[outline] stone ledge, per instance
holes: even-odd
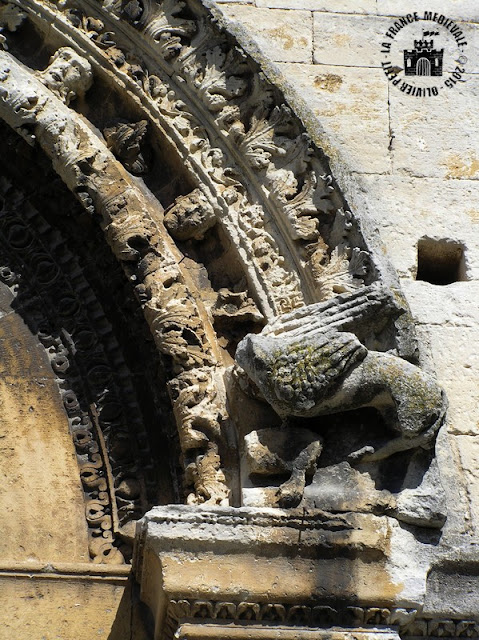
[[[333,600],[354,607],[359,601],[368,607],[385,607],[389,615],[402,586],[393,583],[386,565],[386,557],[392,526],[389,518],[359,513],[330,514],[319,510],[293,510],[219,507],[206,508],[176,505],[154,508],[138,524],[134,564],[134,572],[141,586],[141,597],[153,614],[158,635],[170,619],[176,621],[190,616],[192,609],[203,603],[199,616],[207,619],[214,615],[214,603],[227,603],[226,614],[234,619],[243,603],[252,603],[252,614],[279,621],[295,613],[294,604],[303,603],[302,615],[325,615],[332,610],[327,603]],[[246,611],[246,619],[252,618]],[[361,610],[362,620],[366,614]]]
[[[299,629],[292,629],[276,627],[265,628],[248,626],[247,637],[257,640],[389,640],[394,640],[399,638],[398,634],[392,630],[376,630],[372,631],[360,630],[343,631],[339,630]],[[207,640],[215,638],[221,638],[221,640],[239,640],[245,638],[245,628],[204,624],[204,625],[187,624],[181,625],[176,634],[179,639],[196,640]]]
[[[60,563],[56,562],[52,563],[32,562],[13,562],[3,561],[0,565],[0,578],[7,577],[23,578],[22,577],[41,579],[53,579],[86,580],[96,579],[107,580],[126,580],[130,576],[131,570],[131,565],[117,565],[86,563]]]
[[[204,550],[213,544],[217,550],[219,543],[226,552],[239,553],[261,546],[262,553],[269,546],[284,545],[295,546],[295,553],[306,554],[309,547],[330,549],[334,547],[356,552],[369,549],[382,552],[387,544],[389,534],[388,519],[370,514],[352,513],[333,514],[319,509],[289,509],[243,507],[239,508],[225,507],[198,508],[180,505],[171,505],[167,507],[155,507],[140,520],[137,531],[138,546],[136,551],[141,554],[142,545],[147,544],[161,551],[181,548],[185,543]]]

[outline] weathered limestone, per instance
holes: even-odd
[[[261,46],[268,48],[273,59],[280,62],[291,62],[310,63],[312,59],[312,32],[311,28],[312,18],[311,13],[304,11],[300,11],[297,16],[298,24],[292,28],[289,11],[271,11],[253,8],[246,5],[240,6],[225,7],[226,13],[232,21],[239,21],[258,34],[258,41]]]
[[[185,624],[203,624],[215,620],[236,628],[239,637],[247,637],[248,629],[244,621],[254,622],[260,631],[258,637],[273,637],[278,624],[302,634],[301,627],[329,625],[351,627],[356,633],[363,625],[374,628],[374,616],[379,613],[378,624],[396,626],[412,620],[416,612],[392,606],[399,586],[392,583],[381,559],[388,546],[388,524],[384,519],[359,514],[333,515],[318,511],[230,508],[192,509],[179,506],[153,509],[141,522],[134,568],[142,587],[142,598],[148,603],[155,619],[155,637],[170,637],[180,626],[180,638]],[[374,609],[376,602],[383,605],[382,609]]]
[[[342,72],[344,67],[364,67],[370,68],[382,66],[378,56],[383,38],[383,32],[387,30],[390,21],[387,17],[366,16],[358,14],[358,10],[353,10],[350,15],[317,12],[313,12],[315,45],[314,52],[314,63],[321,65],[337,65]]]
[[[4,515],[0,540],[0,556],[3,562],[58,562],[69,558],[71,562],[87,562],[89,558],[87,528],[83,513],[83,498],[78,479],[78,472],[68,428],[68,420],[49,360],[43,348],[37,342],[19,317],[10,307],[11,298],[9,289],[1,283],[2,313],[0,320],[0,352],[1,356],[0,375],[0,392],[2,411],[0,466],[1,485],[0,506]],[[57,536],[59,521],[61,523],[62,539]]]
[[[88,640],[93,637],[119,639],[126,636],[139,640],[147,640],[148,636],[137,611],[132,612],[132,597],[128,582],[128,567],[119,568],[114,576],[109,566],[106,571],[98,567],[93,572],[89,564],[46,564],[31,563],[29,570],[22,566],[7,565],[3,564],[0,574],[0,587],[2,594],[2,624],[0,630],[1,640],[24,637],[30,640],[42,640],[49,635],[67,639]]]
[[[440,449],[456,451],[458,429],[473,434],[477,429],[477,368],[470,362],[475,362],[477,322],[475,318],[477,230],[474,217],[478,204],[475,169],[476,137],[469,124],[473,119],[470,106],[477,98],[476,80],[477,60],[475,55],[467,55],[466,72],[452,90],[444,91],[437,99],[407,95],[392,85],[380,71],[382,57],[377,46],[382,27],[415,10],[420,16],[431,9],[425,2],[392,3],[386,0],[376,3],[356,3],[344,7],[343,3],[313,4],[267,0],[255,3],[262,10],[269,6],[271,22],[277,9],[289,9],[291,23],[295,25],[297,10],[308,8],[313,12],[315,65],[304,65],[299,62],[280,65],[282,70],[267,61],[275,58],[275,49],[255,49],[255,34],[235,21],[232,27],[245,46],[265,65],[270,75],[278,80],[305,120],[312,125],[330,157],[335,173],[353,208],[368,210],[374,218],[400,276],[419,329],[422,343],[433,346],[429,355],[423,351],[421,358],[426,367],[438,373],[450,400],[450,436],[441,440]],[[421,238],[459,243],[464,249],[464,269],[459,282],[441,286],[415,280],[418,269],[418,244]],[[476,49],[477,31],[477,6],[470,2],[443,1],[435,4],[433,12],[456,21],[466,36],[470,53]],[[476,485],[474,465],[464,470],[456,453],[456,473],[442,467],[449,479],[447,492],[449,505],[460,504],[453,519],[460,530],[470,526],[461,519],[470,512],[462,500],[464,479]],[[346,78],[351,79],[347,87],[358,86],[362,112],[359,119],[352,99],[340,93]],[[449,73],[457,63],[457,56],[451,57],[451,41],[442,38]],[[312,118],[304,99],[313,106],[317,119]],[[323,120],[332,112],[339,125]],[[371,119],[371,132],[366,127],[371,113],[376,117]],[[425,29],[439,25],[433,21],[424,25]],[[369,158],[374,171],[369,176]],[[461,345],[468,343],[467,353]]]
[[[292,630],[281,627],[274,627],[270,629],[266,629],[249,624],[248,631],[249,636],[263,640],[271,640],[275,639],[284,640],[305,640],[311,638],[334,640],[396,640],[400,637],[396,633],[390,630],[359,631],[355,630],[352,632],[343,632],[302,629],[296,629]],[[214,638],[218,637],[230,640],[235,640],[244,637],[244,630],[232,628],[230,625],[225,626],[202,624],[204,625],[195,625],[186,623],[181,625],[178,631],[178,637],[186,639]]]
[[[477,21],[478,13],[477,5],[469,0],[439,0],[434,3],[434,12],[459,17],[466,21]],[[398,15],[398,11],[405,14],[414,11],[422,12],[425,10],[430,10],[426,0],[421,0],[417,3],[412,0],[405,0],[400,7],[392,0],[377,0],[377,10],[380,15]]]
[[[295,507],[302,503],[334,510],[364,510],[359,494],[364,493],[363,499],[411,524],[436,527],[444,524],[443,494],[437,483],[437,470],[430,470],[429,487],[422,481],[429,462],[420,461],[422,450],[432,448],[438,430],[443,423],[447,404],[443,393],[434,380],[415,366],[395,356],[367,349],[364,345],[372,341],[376,326],[375,347],[380,348],[381,321],[400,312],[386,293],[372,287],[351,295],[346,295],[287,314],[264,328],[260,335],[248,335],[240,342],[236,354],[237,361],[259,390],[260,394],[283,420],[278,440],[284,439],[282,446],[275,443],[271,429],[262,429],[244,436],[250,477],[291,472],[290,478],[281,484],[268,504]],[[381,428],[368,439],[349,442],[346,427],[337,435],[341,442],[337,464],[317,470],[317,462],[321,454],[331,455],[331,443],[325,444],[320,430],[315,440],[311,431],[316,425],[311,419],[369,406],[375,408],[384,420]],[[415,479],[415,490],[406,484],[395,498],[384,490],[380,496],[374,487],[372,480],[380,487],[379,479],[371,470],[362,477],[355,467],[384,459],[409,450],[417,450],[419,455],[410,459],[410,472]],[[294,428],[290,430],[291,448],[296,447],[298,436],[304,442],[286,464],[288,419],[309,418],[300,429]],[[332,501],[321,485],[334,485],[338,495]],[[305,490],[306,476],[316,473],[307,494]],[[356,491],[351,494],[350,489],[355,483]]]
[[[423,143],[419,133],[432,122],[419,98],[408,123],[407,94],[395,93],[372,50],[389,15],[357,15],[348,1],[325,13],[325,5],[281,1],[223,4],[227,19],[212,2],[147,2],[22,0],[21,6],[0,10],[0,116],[24,141],[5,136],[4,146],[19,165],[12,182],[29,187],[26,191],[1,183],[8,202],[0,217],[1,278],[28,329],[48,355],[51,396],[59,390],[75,449],[61,431],[62,448],[77,456],[68,473],[77,501],[76,516],[92,566],[127,563],[137,519],[154,504],[179,501],[189,506],[161,507],[145,515],[136,533],[135,574],[158,638],[332,638],[336,640],[477,635],[475,600],[467,591],[475,582],[473,534],[478,511],[474,487],[456,489],[458,460],[474,474],[476,440],[474,358],[465,353],[477,325],[472,293],[467,311],[447,315],[443,296],[432,294],[431,262],[454,263],[449,297],[456,299],[474,273],[474,250],[465,227],[446,236],[448,209],[457,210],[454,192],[440,204],[440,221],[428,224],[430,207],[416,192],[424,179],[475,182],[474,144],[466,143],[464,157],[446,157],[447,137]],[[81,205],[58,204],[62,217],[39,194],[42,178],[31,178],[27,158],[61,178]],[[383,228],[403,279],[407,281],[421,336],[434,350],[420,349],[408,307],[375,226]],[[315,86],[322,130],[267,59],[274,59],[299,87]],[[100,574],[116,587],[104,596],[116,608],[123,585],[115,584],[115,567],[94,573],[79,567],[91,589]],[[45,546],[41,567],[55,586],[69,570],[47,565],[59,548]],[[440,363],[439,379],[454,395],[448,433],[441,429],[447,403],[431,372]],[[119,609],[116,628],[84,627],[90,633],[144,635],[140,623],[127,631]],[[385,191],[402,190],[406,174],[412,192],[393,217]],[[450,360],[439,351],[444,344],[458,344],[456,376],[464,386],[450,382]],[[238,24],[256,25],[262,17],[263,55]],[[449,105],[471,108],[462,85],[446,100]],[[453,592],[449,609],[438,595],[442,575]],[[432,329],[430,301],[437,305],[445,327]],[[474,228],[474,202],[456,218]],[[441,129],[451,122],[437,105],[430,109]],[[266,76],[278,82],[295,105],[295,111]],[[44,215],[21,207],[35,197]],[[370,2],[356,5],[362,14],[375,12]],[[410,132],[420,140],[407,156]],[[88,285],[99,270],[107,283]],[[27,569],[4,570],[6,581]],[[42,425],[30,417],[25,423],[32,431]],[[167,443],[175,454],[157,453]],[[240,47],[253,51],[261,67]],[[50,627],[63,635],[63,622]],[[12,401],[5,385],[0,397]],[[342,50],[346,36],[352,53]]]
[[[204,312],[196,308],[194,300],[177,265],[175,250],[168,247],[169,241],[163,237],[161,229],[152,219],[141,220],[150,207],[147,197],[132,185],[127,189],[128,178],[126,172],[83,123],[40,88],[40,83],[31,76],[26,78],[23,69],[7,54],[3,53],[1,58],[3,85],[0,90],[4,99],[3,115],[12,127],[25,131],[26,124],[35,126],[35,137],[52,157],[65,182],[82,196],[88,206],[102,211],[102,225],[112,249],[123,263],[129,277],[140,287],[145,307],[145,315],[158,344],[159,350],[173,362],[170,388],[176,417],[180,425],[182,450],[196,449],[209,441],[208,436],[197,431],[194,426],[201,406],[201,421],[208,422],[209,433],[217,432],[214,438],[220,437],[219,416],[226,413],[216,403],[221,403],[221,391],[215,389],[222,383],[216,373],[215,345],[209,344],[208,334],[213,331],[203,328]],[[224,477],[217,467],[216,462],[206,465],[207,457],[196,472],[195,486],[204,499],[219,502],[227,499],[228,491],[224,485]],[[207,413],[209,402],[216,404],[208,419]],[[89,157],[89,167],[83,172],[85,157]],[[217,455],[217,445],[211,443],[211,453]],[[169,313],[164,314],[163,306],[169,308]],[[206,475],[209,481],[202,481],[202,475]],[[77,135],[82,143],[77,143]],[[190,402],[193,394],[195,402]]]
[[[295,85],[307,102],[314,115],[321,124],[321,128],[325,133],[325,142],[328,154],[333,161],[338,159],[338,148],[329,145],[328,139],[337,140],[344,161],[351,171],[363,174],[378,174],[389,173],[391,165],[388,149],[390,138],[388,130],[388,116],[383,107],[388,99],[388,90],[387,81],[382,70],[375,68],[351,68],[332,65],[297,65],[281,63],[280,68],[286,77],[294,74]],[[355,124],[352,128],[351,119]]]
[[[49,65],[44,71],[39,73],[39,77],[44,85],[67,105],[73,100],[77,98],[82,98],[86,92],[92,85],[92,73],[91,66],[86,59],[78,55],[75,51],[68,47],[64,47],[57,50],[57,51],[51,59]]]
[[[301,10],[307,9],[313,11],[335,11],[339,13],[350,13],[354,12],[363,13],[374,13],[376,10],[376,3],[372,0],[338,0],[332,7],[330,2],[326,2],[319,0],[256,0],[256,6],[261,7]]]

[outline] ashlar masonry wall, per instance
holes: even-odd
[[[410,305],[423,347],[424,366],[435,371],[450,400],[447,431],[439,439],[438,455],[449,502],[449,517],[446,533],[452,539],[473,541],[479,526],[479,345],[479,135],[476,124],[479,93],[479,4],[473,1],[375,0],[217,0],[216,6],[247,50],[257,58],[274,81],[279,82],[289,100],[330,157],[332,170],[353,209],[361,215],[366,214],[379,229],[389,257],[397,270]],[[422,28],[425,41],[435,39],[444,50],[444,72],[439,83],[421,86],[438,86],[437,95],[420,95],[403,84],[417,86],[417,78],[394,81],[398,72],[388,54],[396,47],[412,48]],[[443,268],[452,270],[443,279],[450,284],[434,284],[429,281]],[[400,18],[409,14],[414,25]],[[422,258],[418,274],[418,250]]]

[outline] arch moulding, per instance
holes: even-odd
[[[121,522],[116,517],[101,529],[87,517],[92,562],[123,562],[119,543],[136,539],[135,574],[154,619],[154,637],[245,637],[247,627],[255,637],[323,637],[325,627],[337,626],[339,637],[397,637],[397,633],[434,636],[436,619],[422,615],[429,555],[401,582],[397,576],[391,546],[405,544],[418,556],[439,535],[446,519],[434,449],[436,435],[445,418],[446,400],[433,378],[419,368],[419,350],[407,305],[379,239],[357,212],[350,211],[320,147],[253,60],[199,1],[75,0],[64,2],[26,0],[0,5],[0,117],[27,144],[48,156],[52,167],[102,234],[130,287],[155,346],[168,399],[164,409],[174,417],[180,453],[172,479],[178,504],[155,508],[133,527],[146,508]],[[113,514],[117,484],[106,452],[104,465]],[[99,486],[83,474],[83,488],[90,500],[101,501]],[[474,621],[449,620],[456,634]],[[275,583],[273,575],[286,575],[287,586]]]

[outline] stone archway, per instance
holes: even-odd
[[[377,247],[378,238],[365,236],[334,183],[326,161],[282,99],[281,94],[264,80],[253,62],[236,49],[225,35],[215,29],[201,4],[187,6],[146,3],[133,11],[129,5],[114,3],[66,7],[32,2],[21,5],[32,25],[42,33],[49,24],[50,48],[72,42],[81,53],[86,52],[96,76],[95,86],[103,99],[106,94],[98,88],[105,85],[128,106],[127,115],[148,118],[154,144],[160,144],[177,165],[184,162],[191,185],[201,189],[192,195],[196,203],[178,202],[177,209],[195,208],[196,223],[206,229],[216,220],[238,263],[235,287],[244,278],[242,298],[254,300],[266,320],[300,306],[343,292],[350,292],[375,281],[386,280],[401,297],[393,272]],[[417,348],[406,313],[397,322],[395,341],[404,357],[415,360]],[[88,188],[78,183],[89,179],[64,167],[56,166],[68,186],[89,206]],[[127,167],[128,140],[117,126],[108,144]],[[174,238],[194,238],[195,230],[177,230],[184,212],[178,216],[174,208],[165,220]],[[93,95],[93,106],[79,106],[101,128],[101,108]],[[19,57],[27,58],[18,37]],[[197,448],[196,435],[186,447]],[[204,334],[215,342],[210,327]],[[131,254],[123,263],[133,262],[134,249]],[[9,36],[14,47],[16,31]],[[45,138],[44,146],[55,144]],[[403,298],[398,305],[406,309]],[[201,291],[192,296],[201,299]],[[99,200],[109,197],[103,192]]]
[[[349,609],[360,600],[365,623],[367,591],[371,583],[385,588],[386,625],[396,625],[396,586],[384,570],[389,525],[385,514],[412,519],[410,505],[398,505],[407,486],[409,462],[422,477],[431,460],[415,456],[417,447],[431,448],[445,408],[423,398],[420,408],[406,392],[413,378],[440,393],[416,366],[418,350],[407,306],[376,235],[350,211],[329,170],[327,159],[285,102],[279,90],[266,81],[258,67],[214,21],[201,3],[88,1],[63,4],[25,0],[2,9],[8,52],[0,52],[0,116],[27,144],[40,147],[92,223],[100,230],[137,301],[132,306],[147,327],[162,372],[159,378],[168,392],[168,408],[176,422],[180,473],[172,473],[178,501],[191,505],[147,518],[137,534],[137,575],[156,621],[156,635],[169,632],[195,618],[237,620],[244,608],[259,622],[285,620],[284,602],[240,601],[211,578],[220,600],[201,605],[202,591],[194,579],[196,598],[186,593],[176,560],[170,564],[180,578],[163,594],[168,577],[168,554],[148,531],[159,523],[163,543],[168,537],[161,528],[175,529],[175,540],[190,540],[182,526],[193,531],[188,562],[195,563],[195,546],[216,541],[195,539],[197,531],[211,526],[226,545],[232,529],[245,525],[248,535],[261,547],[262,531],[267,530],[266,548],[284,531],[287,553],[304,523],[310,553],[318,527],[324,534],[321,554],[329,546],[343,558],[332,577],[348,571],[349,579],[325,598],[347,597]],[[303,445],[286,463],[279,454],[271,466],[273,476],[289,473],[296,484],[288,494],[285,479],[259,480],[263,456],[244,444],[257,436],[270,454],[281,410],[261,387],[261,377],[250,376],[260,391],[232,364],[236,346],[247,333],[258,333],[266,323],[265,336],[295,335],[312,317],[328,318],[335,331],[357,332],[351,343],[358,358],[373,350],[382,363],[394,360],[394,382],[402,382],[411,413],[425,421],[419,429],[394,415],[381,396],[391,394],[382,369],[375,402],[398,436],[384,456],[412,454],[398,475],[398,490],[384,483],[384,467],[366,475],[365,493],[378,489],[371,504],[356,495],[329,510],[348,513],[338,519],[318,515],[324,495],[312,494],[311,514],[302,518],[286,507],[298,507],[321,450],[317,424],[307,423],[285,433],[286,449],[297,434]],[[110,547],[91,554],[93,560],[114,557],[132,530],[104,519],[102,500],[109,484],[99,477],[94,449],[82,475],[92,490],[90,549],[103,540]],[[337,482],[353,485],[364,471],[358,464],[382,461],[374,448],[352,438],[346,454],[331,453],[330,465],[350,469]],[[281,600],[304,598],[301,624],[322,625],[324,610],[311,618],[312,606],[299,583],[290,595],[282,591]],[[375,414],[354,415],[348,429],[381,436],[382,423]],[[344,409],[369,406],[362,379],[352,392],[344,387]],[[323,414],[314,403],[304,412],[285,411],[284,416],[308,420]],[[444,513],[426,513],[421,523],[441,527]],[[354,308],[366,309],[367,323],[358,326]],[[350,360],[344,368],[331,366],[331,377],[347,375]],[[381,557],[370,576],[361,565]],[[327,424],[332,442],[340,423]],[[299,553],[293,576],[304,566]],[[403,436],[408,428],[413,435],[410,445]],[[125,349],[133,333],[123,335]],[[76,404],[77,397],[67,396],[67,403]],[[270,514],[270,506],[286,508]]]
[[[36,415],[40,435],[45,430],[45,437],[59,421],[59,432],[72,441],[70,448],[59,447],[58,451],[70,458],[74,450],[73,492],[83,488],[85,504],[70,513],[86,514],[86,528],[78,526],[80,538],[90,532],[82,560],[120,564],[130,558],[135,521],[154,504],[176,501],[169,459],[167,437],[173,428],[165,388],[162,399],[160,364],[148,340],[146,324],[137,311],[134,296],[99,230],[95,229],[84,210],[53,172],[41,150],[32,148],[3,123],[2,128],[3,153],[1,161],[2,187],[1,234],[1,280],[4,291],[6,321],[12,322],[12,329],[6,328],[4,342],[12,351],[5,350],[6,367],[11,358],[18,358],[17,372],[11,374],[22,384],[22,374],[28,380],[38,370],[31,383],[36,381],[44,405],[48,408],[48,397],[63,417],[40,426],[42,416],[50,413],[47,409]],[[52,432],[51,454],[40,462],[31,460],[27,470],[45,475],[45,482],[32,481],[15,485],[25,496],[18,506],[28,518],[38,519],[23,508],[30,494],[40,490],[47,501],[51,501],[47,478],[52,482],[65,482],[65,490],[71,486],[56,469],[54,437]],[[34,531],[19,517],[12,520],[24,531]],[[19,438],[17,444],[19,456],[31,447]],[[45,517],[45,523],[55,531],[55,518]],[[42,392],[44,378],[53,384]],[[35,558],[37,553],[31,549],[25,556]],[[37,436],[33,432],[27,442],[34,443]],[[42,544],[40,551],[47,553],[48,545]],[[34,534],[33,547],[40,546]],[[71,533],[67,536],[73,542],[75,538]],[[61,558],[65,551],[57,548]]]

